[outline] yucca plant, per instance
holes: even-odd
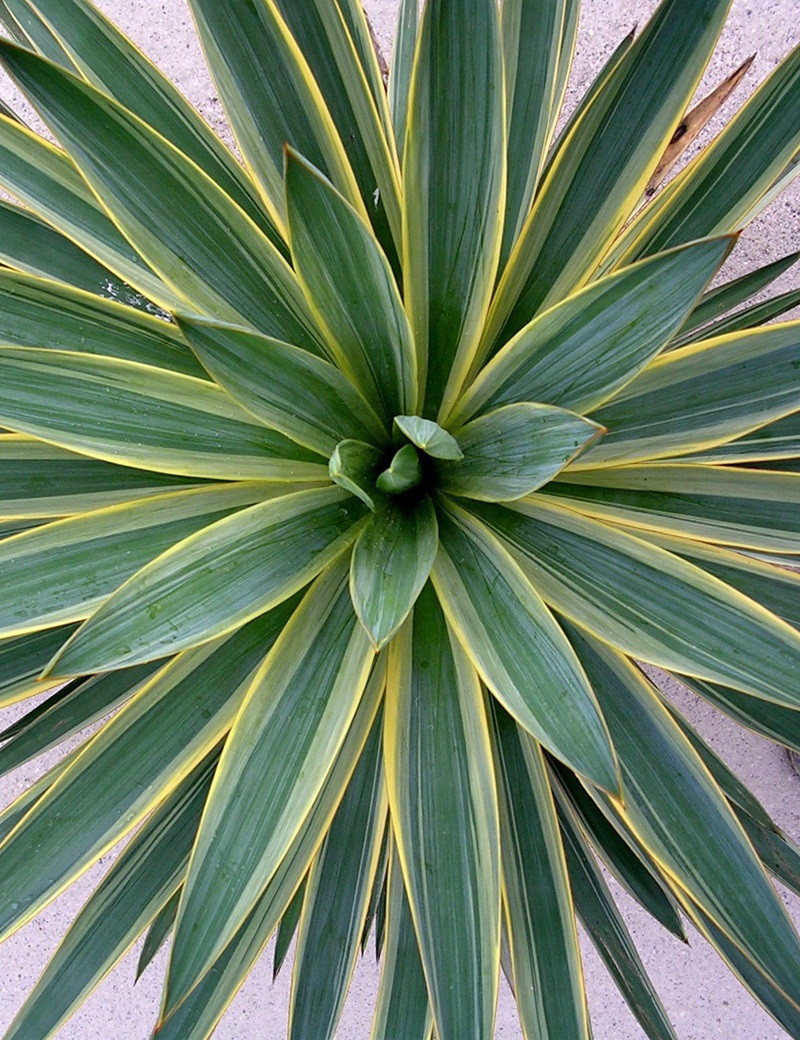
[[[665,0],[638,37],[624,40],[565,128],[557,126],[576,32],[578,0],[427,0],[402,0],[388,89],[358,0],[190,0],[197,28],[242,158],[241,164],[162,75],[86,0],[3,0],[0,57],[60,144],[36,136],[10,110],[0,117],[0,183],[23,204],[0,203],[0,705],[47,693],[2,732],[0,769],[7,772],[102,719],[102,723],[0,815],[0,936],[20,928],[121,838],[132,833],[5,1036],[9,1040],[48,1038],[145,930],[140,969],[172,934],[157,1035],[163,1040],[206,1039],[274,932],[276,971],[297,931],[289,1031],[292,1040],[333,1038],[357,955],[373,930],[383,959],[372,1040],[490,1040],[501,969],[512,983],[526,1040],[589,1040],[575,919],[580,917],[649,1038],[675,1037],[603,879],[597,856],[653,916],[678,937],[690,920],[791,1036],[800,1037],[800,944],[767,873],[800,892],[800,853],[639,667],[641,661],[669,671],[736,720],[788,748],[800,749],[800,578],[783,565],[800,555],[800,323],[763,325],[798,300],[796,293],[728,314],[770,283],[795,257],[707,291],[739,232],[794,174],[800,147],[800,49],[789,55],[717,138],[656,195],[656,181],[733,83],[684,119],[725,19],[729,0]]]

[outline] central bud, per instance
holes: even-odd
[[[458,461],[463,458],[463,453],[454,437],[433,421],[415,416],[397,416],[394,420],[394,453],[388,456],[378,448],[360,441],[341,441],[330,458],[329,471],[332,480],[362,500],[373,511],[377,509],[382,496],[400,496],[423,485],[427,469],[425,459]]]

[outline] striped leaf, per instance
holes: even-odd
[[[53,685],[51,680],[41,680],[40,676],[49,661],[74,629],[75,625],[40,631],[36,631],[20,636],[0,640],[0,707],[5,707],[47,690]]]
[[[610,402],[591,414],[593,419],[609,430],[604,439],[575,463],[578,469],[601,467],[675,456],[708,448],[748,433],[769,422],[800,409],[800,388],[795,377],[800,364],[800,322],[708,340],[674,351],[657,360],[631,382]]]
[[[280,603],[305,586],[354,540],[358,532],[357,521],[364,508],[356,499],[333,487],[321,490],[284,495],[207,526],[156,558],[106,601],[76,633],[50,667],[57,673],[67,675],[116,668],[162,657],[233,630]]]
[[[475,507],[476,513],[514,548],[522,568],[549,605],[598,637],[634,657],[668,669],[722,683],[792,708],[800,705],[800,694],[796,681],[800,638],[797,631],[734,589],[695,566],[617,528],[601,523],[533,497],[510,508],[488,505]]]
[[[72,0],[67,5],[54,0],[4,0],[6,7],[24,22],[30,41],[47,56],[52,47],[45,48],[49,38],[57,40],[63,52],[61,63],[72,72],[72,65],[90,82],[129,109],[169,140],[199,166],[258,223],[277,245],[279,239],[252,184],[229,151],[172,83],[99,10],[86,0]]]
[[[414,62],[403,173],[404,212],[403,241],[406,302],[413,329],[424,396],[424,416],[435,419],[439,410],[446,415],[472,361],[494,282],[501,240],[505,190],[505,132],[502,89],[502,56],[498,9],[494,0],[433,0],[425,6]]]
[[[222,952],[247,917],[278,868],[317,798],[351,723],[371,670],[373,651],[353,612],[346,584],[346,567],[338,563],[315,583],[254,678],[225,745],[213,783],[182,894],[168,976],[164,1013],[172,1011]]]
[[[227,947],[191,993],[168,1017],[160,1016],[157,1028],[159,1040],[208,1040],[233,997],[263,950],[302,882],[332,820],[372,728],[380,735],[383,719],[376,719],[384,687],[385,669],[383,660],[379,657],[354,716],[353,721],[319,795],[272,880],[267,884],[256,905]]]
[[[0,932],[4,937],[27,921],[119,840],[181,782],[222,738],[235,718],[251,676],[287,620],[291,608],[284,605],[228,638],[179,656],[152,678],[129,704],[88,743],[80,754],[35,804],[0,847],[2,909],[0,913]]]
[[[419,21],[419,5],[417,0],[400,0],[388,81],[388,100],[392,124],[395,129],[397,149],[401,160],[404,152],[410,90]]]
[[[616,769],[613,750],[590,686],[561,629],[528,579],[492,533],[479,521],[454,505],[439,513],[440,549],[431,576],[449,623],[487,686],[520,724],[562,760],[606,790],[617,791]]]
[[[386,428],[349,380],[333,365],[301,349],[240,328],[180,317],[180,326],[197,356],[219,384],[260,421],[312,451],[329,456],[342,439],[388,443]]]
[[[506,341],[528,323],[534,315],[584,284],[633,210],[687,107],[716,43],[728,12],[728,0],[664,0],[576,124],[553,162],[500,283],[484,336],[485,349]]]
[[[84,906],[7,1032],[8,1040],[45,1040],[74,1012],[141,933],[158,909],[167,902],[184,875],[216,762],[216,754],[210,763],[202,763],[154,813],[125,849]]]
[[[359,619],[378,649],[387,644],[403,623],[427,580],[438,548],[438,527],[435,510],[430,499],[426,497],[411,510],[391,503],[370,518],[356,541],[351,560],[350,577],[351,597]]]
[[[567,871],[555,808],[541,747],[518,729],[514,721],[495,703],[493,707],[495,764],[499,782],[501,811],[501,846],[505,898],[514,991],[526,1040],[589,1040],[590,1031],[578,940]]]
[[[704,241],[676,251],[666,253],[607,277],[577,293],[535,319],[505,346],[480,374],[459,403],[448,423],[459,423],[474,414],[519,401],[538,401],[582,412],[595,408],[619,389],[657,355],[685,319],[694,301],[730,250],[730,239]]]
[[[583,512],[637,527],[656,530],[705,541],[713,541],[748,549],[791,554],[800,553],[800,480],[797,475],[730,467],[664,463],[660,465],[627,466],[566,475],[544,489],[545,494]]]
[[[288,222],[293,262],[311,309],[324,332],[330,352],[341,369],[353,380],[384,420],[417,409],[417,374],[411,333],[391,268],[367,224],[323,176],[296,153],[289,150],[286,163],[286,187]]]
[[[425,979],[398,855],[394,847],[388,878],[387,917],[387,931],[382,969],[371,1036],[371,1040],[395,1040],[398,1036],[408,1040],[430,1040],[433,1025]]]
[[[484,501],[506,501],[520,498],[538,489],[603,435],[603,427],[572,412],[547,405],[528,403],[505,405],[480,416],[456,431],[458,443],[463,451],[462,461],[440,465],[439,487],[448,493]]]
[[[0,421],[12,429],[103,460],[168,473],[221,479],[284,480],[325,480],[324,460],[256,421],[219,388],[210,382],[129,361],[64,351],[0,346]]]
[[[569,634],[589,673],[609,723],[619,755],[623,781],[624,807],[619,811],[646,848],[735,945],[794,1003],[798,1003],[800,942],[779,899],[729,805],[645,678],[621,654],[573,631]]]
[[[57,521],[0,541],[0,580],[5,591],[0,608],[0,632],[6,634],[21,633],[85,618],[126,580],[160,553],[219,519],[271,496],[269,486],[256,483],[233,483],[171,493],[86,513],[65,520]]]
[[[265,333],[313,349],[319,339],[291,270],[275,246],[223,190],[185,155],[130,112],[97,89],[27,51],[5,42],[0,43],[0,60],[37,107],[46,122],[65,147],[91,189],[102,197],[117,224],[145,261],[173,288],[175,294],[202,313],[225,320],[246,320]],[[163,220],[167,213],[181,213],[182,220]]]
[[[500,938],[500,880],[498,812],[489,734],[478,678],[449,630],[430,584],[418,600],[411,617],[390,647],[384,750],[392,821],[438,1037],[443,1040],[467,1037],[491,1040],[498,986]]]
[[[383,774],[380,733],[376,731],[368,743],[345,793],[309,877],[295,954],[288,1035],[291,1040],[330,1040],[335,1034],[357,958],[371,891],[379,861],[387,811],[387,800]]]

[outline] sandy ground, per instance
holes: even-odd
[[[612,882],[627,920],[681,1040],[780,1040],[787,1035],[757,1006],[697,935],[688,949],[646,918]],[[221,134],[226,135],[223,112],[202,61],[184,0],[102,0],[101,5],[171,77]],[[780,751],[734,726],[673,684],[675,698],[710,742],[760,798],[788,833],[800,840],[800,784]],[[734,0],[730,19],[708,73],[706,84],[713,86],[755,51],[759,55],[746,84],[714,121],[718,127],[800,38],[800,0]],[[57,1040],[148,1039],[157,1007],[162,959],[133,987],[136,950],[123,961],[80,1012],[57,1035]],[[6,1028],[75,913],[112,859],[108,857],[27,927],[0,948],[0,1030]],[[572,105],[617,42],[637,23],[641,25],[655,5],[654,0],[584,0],[581,32],[568,100]],[[290,974],[285,971],[274,987],[271,983],[271,957],[268,952],[251,975],[215,1036],[220,1040],[276,1040],[284,1036]],[[798,248],[800,241],[800,188],[787,192],[744,235],[728,270],[735,275]],[[639,1040],[644,1036],[603,970],[592,948],[584,942],[587,983],[596,1040]],[[366,1040],[377,979],[374,959],[370,952],[358,968],[338,1040]],[[397,0],[368,0],[367,7],[388,54]],[[497,1023],[497,1040],[516,1040],[522,1036],[507,992],[501,999]],[[0,782],[0,804],[6,804],[29,783],[37,771],[26,766]],[[786,274],[777,288],[785,290],[800,284],[800,268]],[[800,901],[783,896],[796,921],[800,922]]]

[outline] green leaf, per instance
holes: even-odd
[[[649,1040],[678,1040],[660,999],[643,965],[629,932],[606,883],[569,809],[560,801],[559,816],[573,897],[576,909],[591,940],[628,1006]]]
[[[439,487],[448,493],[484,501],[505,501],[523,497],[546,483],[604,433],[603,427],[572,412],[547,405],[520,403],[505,406],[478,417],[456,431],[463,453],[463,462],[439,466]]]
[[[0,116],[0,183],[22,203],[97,261],[160,305],[168,308],[179,302],[180,298],[142,259],[112,222],[65,153],[15,121]]]
[[[383,87],[378,92],[374,66],[368,81],[362,69],[364,52],[370,44],[365,44],[363,15],[358,9],[360,5],[352,0],[343,3],[324,0],[298,4],[292,0],[274,0],[308,63],[343,142],[359,187],[364,212],[368,213],[376,235],[385,251],[394,258],[400,243],[399,176],[390,133],[390,119]],[[360,28],[354,43],[351,32]]]
[[[275,2],[256,3],[249,0],[192,0],[190,5],[207,60],[248,171],[261,189],[276,223],[284,227],[284,146],[286,141],[326,171],[351,202],[360,203],[360,194],[344,148],[304,54],[291,35]]]
[[[318,797],[272,879],[266,886],[256,906],[218,959],[194,989],[168,1018],[161,1017],[157,1027],[159,1040],[208,1040],[219,1020],[265,946],[300,885],[329,826],[372,728],[376,740],[380,739],[382,719],[377,715],[384,688],[385,670],[383,658],[378,658],[349,730]]]
[[[800,48],[795,48],[753,95],[711,144],[679,174],[627,230],[616,251],[625,255],[622,263],[703,236],[739,230],[748,222],[750,211],[793,157],[800,146],[800,117],[797,104],[797,92],[800,81]]]
[[[376,732],[365,749],[310,873],[295,954],[288,1033],[289,1040],[330,1040],[335,1034],[359,951],[359,947],[381,850],[381,843],[387,816],[387,801],[383,773],[380,735]]]
[[[515,995],[526,1040],[589,1040],[590,1030],[577,933],[566,866],[554,804],[541,747],[520,730],[511,717],[495,701],[493,708],[495,765],[499,783],[501,811],[501,846],[506,914]]]
[[[552,765],[554,787],[561,800],[568,808],[581,831],[618,881],[649,914],[670,932],[683,942],[688,943],[675,899],[653,867],[652,861],[614,815],[603,811],[603,802],[597,803],[575,775],[555,761]]]
[[[702,296],[675,338],[674,345],[680,345],[698,338],[705,338],[705,333],[697,331],[734,309],[760,292],[783,274],[800,259],[800,252],[795,252],[770,263],[708,291]]]
[[[741,824],[763,864],[772,874],[795,894],[800,894],[800,847],[785,834],[770,820],[765,823],[757,821],[746,812],[735,806],[735,810]]]
[[[64,686],[0,733],[3,745],[0,749],[0,775],[4,775],[66,739],[118,707],[133,696],[138,689],[157,669],[152,663],[132,669],[93,677],[85,681],[78,680]],[[61,629],[51,635],[60,635],[62,642],[65,636]]]
[[[419,484],[422,478],[422,469],[417,449],[411,444],[407,444],[397,451],[393,457],[388,468],[379,474],[376,480],[376,486],[378,490],[387,494],[396,495],[414,488]]]
[[[351,561],[350,578],[351,597],[359,619],[378,649],[387,644],[405,620],[428,578],[438,547],[438,527],[435,510],[430,499],[426,497],[411,509],[391,503],[368,520],[355,545]]]
[[[282,917],[277,931],[274,950],[273,973],[273,983],[277,977],[283,965],[296,932],[303,906],[306,891],[307,879],[305,879],[298,888]]]
[[[800,696],[796,683],[800,635],[774,615],[698,567],[618,529],[533,497],[510,508],[475,504],[475,512],[514,548],[521,566],[547,603],[560,613],[631,656],[665,668],[727,684],[783,705],[798,707]]]
[[[388,81],[388,100],[392,122],[395,130],[397,148],[401,161],[404,152],[413,63],[416,46],[419,21],[419,7],[418,0],[400,0]]]
[[[334,487],[321,490],[284,495],[212,524],[154,559],[102,605],[70,640],[50,668],[66,675],[117,668],[161,657],[231,631],[299,591],[356,538],[362,505]]]
[[[0,604],[0,632],[6,634],[21,633],[85,618],[125,581],[162,552],[213,522],[271,496],[270,486],[256,483],[234,483],[171,493],[82,514],[45,525],[0,541],[0,582],[5,591]],[[75,674],[84,674],[92,669],[78,669]],[[63,630],[58,643],[65,642]]]
[[[513,559],[484,525],[453,504],[439,511],[440,550],[432,572],[432,580],[449,622],[488,687],[520,724],[557,756],[606,790],[617,791],[616,763],[605,725],[585,675],[564,634],[535,590]]]
[[[0,640],[0,707],[5,707],[52,688],[52,680],[41,680],[40,676],[49,661],[68,636],[74,631],[75,625],[42,631],[36,631],[20,636]]]
[[[608,429],[606,436],[576,463],[576,469],[588,469],[670,457],[709,448],[747,433],[800,408],[800,386],[796,377],[800,364],[800,322],[708,340],[676,350],[656,360],[627,385],[613,400],[591,414],[593,419]]]
[[[59,62],[71,71],[72,64],[90,82],[139,116],[201,167],[278,245],[279,239],[254,187],[231,153],[171,82],[99,11],[85,0],[72,0],[67,4],[52,0],[5,0],[6,6],[26,21],[27,33],[32,42],[47,55],[58,61],[51,47],[40,47],[55,38],[68,58]]]
[[[395,427],[420,449],[433,458],[452,461],[457,461],[463,458],[463,453],[456,439],[434,421],[421,418],[417,416],[395,415],[394,420]]]
[[[558,302],[585,283],[632,212],[695,91],[725,21],[729,0],[664,0],[644,30],[627,51],[561,147],[547,175],[498,288],[483,339],[485,350],[507,341],[543,309]]]
[[[388,878],[387,932],[381,977],[376,1000],[376,1007],[370,1040],[430,1040],[433,1025],[425,979],[397,851],[394,847]]]
[[[723,931],[714,924],[713,920],[695,905],[687,902],[687,910],[696,926],[726,962],[728,966],[742,983],[774,1018],[790,1035],[800,1033],[800,1013],[796,1005],[787,999],[750,961],[726,936]]]
[[[762,866],[722,794],[644,676],[623,656],[572,629],[570,636],[588,672],[607,719],[618,752],[623,782],[623,799],[616,808],[649,852],[746,956],[796,1004],[799,990],[800,941],[777,894],[771,887]]]
[[[658,354],[687,316],[694,301],[729,251],[730,239],[720,239],[701,242],[657,257],[604,278],[540,315],[507,344],[478,376],[447,422],[450,427],[475,414],[520,401],[539,401],[584,413],[600,404],[619,389]]]
[[[754,305],[747,307],[712,324],[687,338],[687,342],[694,342],[699,339],[730,334],[763,325],[769,322],[800,305],[800,290],[795,289]]]
[[[386,420],[416,408],[418,395],[416,361],[408,322],[390,265],[366,222],[316,169],[294,152],[288,150],[286,168],[287,211],[292,257],[297,275],[335,361]]]
[[[235,718],[252,675],[284,625],[293,605],[285,605],[255,621],[230,637],[180,655],[152,678],[129,704],[90,741],[0,846],[0,934],[6,936],[29,920],[119,840],[181,782],[222,738]]]
[[[93,294],[113,299],[132,307],[155,310],[155,306],[120,280],[106,267],[91,257],[82,249],[29,211],[13,204],[0,201],[0,261],[13,269],[32,275],[64,283]]]
[[[597,469],[586,473],[569,473],[557,479],[543,491],[579,511],[617,522],[705,541],[713,541],[748,549],[791,554],[800,553],[800,479],[795,474],[748,470],[743,468],[672,463]]]
[[[283,859],[312,807],[346,735],[371,670],[373,655],[368,639],[352,611],[343,563],[328,570],[311,589],[256,675],[227,740],[209,798],[184,887],[171,958],[164,1009],[167,1014],[176,1007],[234,937]]]
[[[567,23],[568,0],[508,0],[501,9],[501,18],[506,90],[508,183],[501,265],[505,264],[529,213],[549,142],[551,120],[561,101],[557,95],[559,66],[562,53],[562,35]],[[564,55],[568,65],[570,55]]]
[[[9,271],[0,271],[0,340],[3,344],[60,350],[125,359],[190,376],[205,378],[205,373],[183,341],[175,325],[149,315],[53,281]]]
[[[319,338],[291,269],[274,245],[224,191],[185,155],[126,109],[95,88],[29,52],[3,41],[0,45],[0,60],[30,98],[68,152],[91,189],[103,200],[117,224],[142,257],[187,304],[212,317],[255,324],[264,333],[315,350]],[[182,220],[164,220],[169,213],[181,213]]]
[[[0,517],[15,519],[59,517],[101,508],[196,486],[197,480],[128,468],[85,457],[32,438],[0,434]]]
[[[136,970],[136,981],[138,981],[158,954],[172,931],[180,897],[180,888],[178,888],[164,905],[150,924],[142,944]]]
[[[721,463],[726,464],[765,463],[765,468],[781,469],[784,464],[791,468],[800,454],[800,411],[765,425],[741,438],[681,458],[681,462]]]
[[[505,194],[505,134],[502,59],[498,8],[494,0],[433,0],[425,5],[414,62],[403,169],[404,215],[403,235],[405,298],[415,339],[426,418],[447,413],[471,363],[489,303],[499,259]]]
[[[0,346],[0,422],[13,429],[106,461],[181,475],[226,479],[324,481],[326,474],[322,459],[274,431],[269,430],[236,405],[224,391],[207,381],[124,360],[57,350]]]
[[[337,445],[329,461],[329,476],[336,484],[357,497],[371,510],[375,512],[381,497],[376,493],[376,481],[383,458],[383,453],[371,444],[353,440],[345,440]]]
[[[781,745],[792,749],[800,754],[800,711],[760,699],[722,685],[684,677],[682,681],[696,694],[709,702],[739,723]]]
[[[489,735],[479,680],[449,629],[430,584],[419,597],[412,616],[390,646],[384,740],[387,782],[393,826],[439,1040],[491,1040],[498,986],[500,939],[500,881],[498,809]]]
[[[213,764],[202,763],[155,812],[124,850],[80,912],[6,1034],[7,1040],[45,1040],[74,1012],[124,954],[159,909],[165,905],[184,876],[194,838],[213,774]]]
[[[310,450],[329,456],[342,439],[388,443],[386,430],[374,412],[348,379],[336,367],[304,350],[240,328],[180,317],[179,324],[193,350],[215,380],[244,408],[262,422]]]

